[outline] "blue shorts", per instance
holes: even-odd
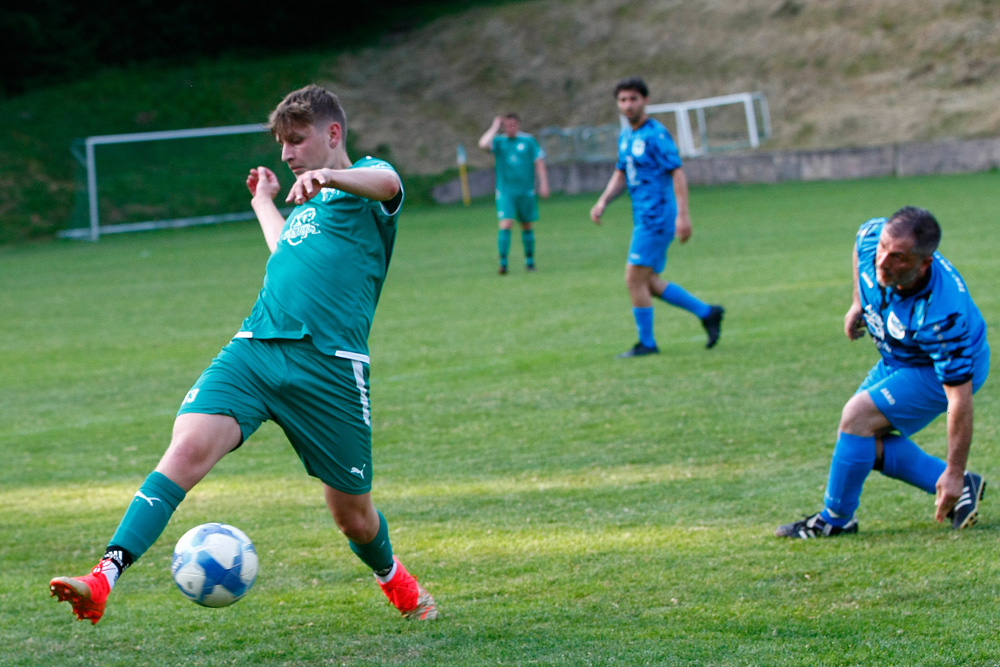
[[[665,269],[667,249],[673,239],[674,233],[673,226],[650,227],[634,225],[627,262],[632,265],[652,267],[654,273],[658,274]]]
[[[932,366],[911,367],[903,366],[892,368],[881,359],[870,371],[856,393],[867,391],[877,407],[896,430],[907,437],[919,432],[948,409],[947,398],[942,385]],[[986,348],[976,361],[972,383],[973,392],[978,391],[989,375],[990,350]]]
[[[178,413],[221,414],[233,417],[239,424],[244,441],[265,421],[272,420],[282,428],[308,473],[335,489],[354,495],[366,494],[371,489],[372,465],[368,364],[361,361],[322,354],[309,341],[234,338],[216,357],[187,394]]]

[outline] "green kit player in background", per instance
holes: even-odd
[[[374,506],[370,495],[372,476],[368,335],[390,260],[404,193],[398,174],[387,162],[367,157],[352,163],[345,149],[346,116],[335,94],[312,84],[287,95],[270,116],[269,125],[296,180],[285,200],[297,205],[285,221],[273,201],[281,189],[275,173],[263,167],[251,169],[247,181],[252,205],[271,253],[259,298],[237,334],[210,364],[181,403],[169,448],[133,497],[101,560],[87,576],[52,578],[50,594],[70,602],[77,617],[97,623],[118,577],[157,540],[180,502],[223,456],[239,447],[268,418],[282,427],[308,473],[321,481],[326,504],[353,552],[370,568],[390,601],[406,618],[433,619],[438,615],[435,601],[394,556],[385,519]]]
[[[508,256],[511,243],[511,230],[515,220],[521,224],[523,245],[527,270],[535,271],[534,252],[535,242],[533,224],[539,218],[537,197],[549,198],[549,187],[544,151],[532,135],[520,131],[520,121],[517,114],[509,113],[503,116],[497,116],[478,142],[480,148],[491,151],[495,157],[496,191],[496,207],[499,224],[498,237],[498,247],[500,260],[499,275],[505,275],[508,270]]]

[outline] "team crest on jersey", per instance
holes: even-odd
[[[526,148],[526,144],[523,142],[518,142],[515,147],[516,151],[522,152],[527,149]]]
[[[632,152],[635,157],[640,157],[644,154],[645,150],[645,142],[642,138],[638,138],[633,141],[632,148]]]
[[[863,316],[874,338],[880,339],[884,339],[884,324],[881,315],[875,310],[873,306],[869,304],[865,308]]]
[[[891,336],[897,339],[902,339],[905,337],[906,331],[905,327],[895,314],[896,313],[890,311],[886,326],[887,330]]]
[[[341,196],[343,192],[337,189],[333,188],[322,188],[321,191],[321,199],[322,203],[326,203],[337,197]]]
[[[301,243],[311,234],[319,234],[320,230],[313,222],[316,216],[316,212],[315,208],[309,207],[295,215],[289,222],[288,226],[281,234],[279,241],[287,241],[289,245],[297,245]]]

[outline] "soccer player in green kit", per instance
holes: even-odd
[[[406,618],[436,619],[436,603],[393,554],[386,522],[371,500],[372,467],[367,338],[391,256],[404,193],[398,174],[388,162],[368,157],[352,163],[346,151],[346,116],[335,94],[313,84],[289,94],[270,115],[269,127],[281,146],[281,155],[297,178],[285,200],[297,205],[285,221],[274,202],[281,188],[276,175],[265,167],[252,168],[246,181],[270,254],[259,298],[237,334],[206,369],[181,403],[168,449],[132,499],[100,562],[85,577],[57,577],[50,581],[51,595],[70,602],[78,619],[97,623],[118,577],[154,543],[185,496],[223,456],[239,447],[266,419],[273,419],[284,431],[309,474],[321,480],[326,504],[355,554],[371,568],[384,593]]]
[[[516,219],[521,225],[526,267],[530,272],[535,270],[534,253],[535,243],[533,223],[539,219],[537,197],[549,198],[548,178],[544,151],[533,136],[520,131],[520,121],[517,114],[509,113],[503,116],[497,116],[478,142],[480,148],[491,151],[495,156],[496,192],[496,208],[499,227],[498,234],[498,247],[500,260],[499,275],[505,275],[508,270],[508,255],[511,243],[511,230]]]

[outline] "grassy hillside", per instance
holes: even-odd
[[[857,145],[941,138],[995,136],[1000,130],[1000,3],[995,0],[833,0],[809,3],[802,0],[677,1],[651,0],[541,0],[478,8],[438,18],[406,32],[389,34],[369,48],[342,54],[331,35],[330,49],[286,57],[254,60],[225,59],[182,68],[155,66],[100,72],[89,78],[0,103],[0,240],[46,235],[64,225],[72,210],[74,162],[68,150],[72,139],[86,135],[245,123],[262,120],[286,90],[316,80],[340,92],[348,108],[356,148],[390,157],[409,175],[440,173],[453,165],[455,143],[472,144],[498,110],[519,109],[528,128],[608,123],[615,120],[608,87],[625,74],[640,73],[650,81],[653,101],[674,101],[749,90],[764,90],[771,106],[774,135],[766,147],[776,149]],[[489,156],[472,153],[473,166],[486,166]]]

